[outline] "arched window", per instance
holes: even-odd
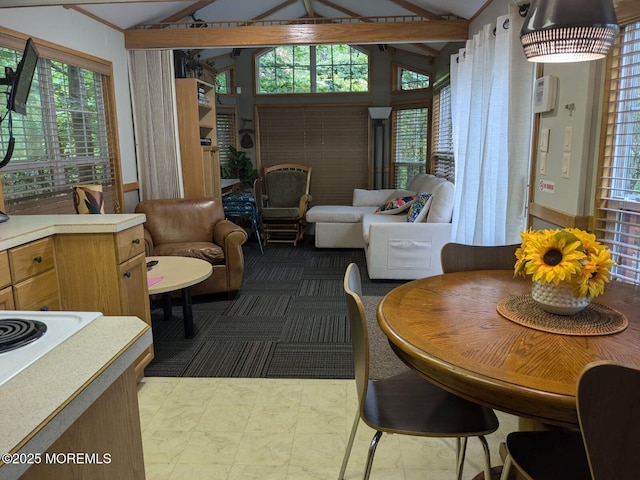
[[[352,93],[369,91],[369,55],[365,52],[349,45],[320,45],[316,46],[280,46],[266,51],[256,57],[257,86],[256,90],[258,94],[298,94],[321,93]]]

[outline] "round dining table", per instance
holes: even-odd
[[[524,424],[548,424],[569,427],[577,427],[576,388],[578,379],[585,366],[595,361],[614,361],[640,368],[640,287],[620,282],[607,284],[604,294],[592,300],[612,308],[628,322],[627,327],[617,333],[598,335],[580,335],[552,333],[516,323],[497,311],[498,304],[511,295],[530,295],[531,281],[514,277],[512,270],[486,270],[449,273],[412,281],[395,288],[382,299],[377,310],[378,323],[398,356],[408,365],[430,381],[451,392],[473,401],[524,418]]]

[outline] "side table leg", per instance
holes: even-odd
[[[193,338],[195,334],[194,324],[193,323],[192,302],[190,292],[188,287],[182,289],[183,309],[183,316],[185,332],[185,338]]]
[[[172,319],[172,303],[171,294],[168,292],[164,293],[162,293],[163,315],[165,321],[168,321]]]

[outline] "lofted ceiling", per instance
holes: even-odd
[[[2,0],[2,7],[23,7],[53,5],[60,5],[77,10],[113,27],[127,31],[145,24],[172,23],[191,23],[196,19],[206,23],[213,22],[218,26],[227,22],[234,22],[233,26],[252,21],[279,21],[305,18],[314,19],[360,19],[350,21],[360,24],[375,25],[379,17],[403,17],[431,21],[431,25],[442,25],[441,29],[447,29],[447,22],[451,20],[452,30],[456,30],[456,39],[466,39],[468,23],[459,21],[472,19],[490,0],[274,0],[218,0],[196,1],[158,1],[144,0],[135,2],[120,0]],[[408,42],[391,41],[367,43],[388,43],[403,49],[424,55],[437,55],[438,51],[452,39],[439,35],[422,39],[419,35]],[[239,45],[217,45],[202,52],[205,58],[230,51],[233,46],[244,46]],[[195,48],[191,45],[172,45],[179,48]],[[346,27],[352,31],[358,29],[351,23]],[[458,38],[463,30],[464,38]],[[395,38],[402,39],[402,33]]]

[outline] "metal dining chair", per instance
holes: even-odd
[[[365,480],[369,478],[376,449],[383,432],[427,437],[456,438],[457,479],[462,479],[467,437],[477,436],[482,443],[485,457],[485,478],[491,478],[491,470],[489,446],[484,436],[497,430],[499,423],[493,410],[471,402],[445,391],[424,379],[412,370],[379,380],[370,380],[369,375],[369,339],[362,297],[360,270],[355,263],[351,263],[347,268],[344,279],[344,285],[350,328],[356,384],[358,397],[358,408],[346,449],[338,480],[343,480],[360,420],[376,431],[370,444],[364,475]]]
[[[516,261],[515,254],[516,249],[520,247],[520,244],[489,246],[483,246],[469,245],[457,243],[446,243],[441,250],[441,264],[444,273],[474,270],[513,270]]]
[[[595,362],[586,367],[579,378],[576,397],[580,430],[513,432],[507,436],[506,445],[508,454],[500,480],[508,479],[513,464],[526,479],[545,480],[633,480],[638,478],[640,470],[640,417],[638,406],[640,399],[640,369],[609,362]]]

